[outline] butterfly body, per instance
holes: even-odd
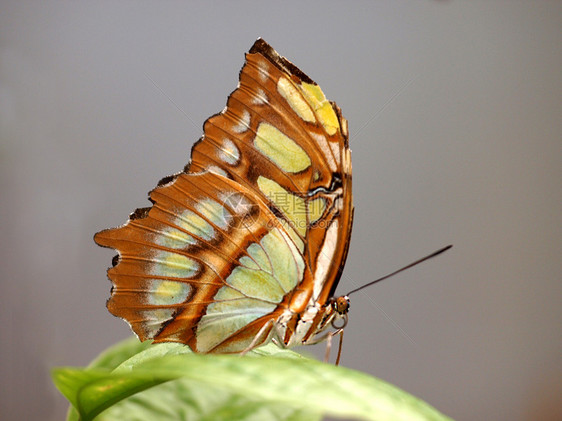
[[[119,254],[108,274],[114,285],[108,307],[112,314],[124,318],[141,340],[152,339],[156,342],[174,341],[188,344],[194,351],[225,353],[242,352],[272,339],[282,346],[316,343],[336,320],[346,317],[347,306],[339,305],[333,295],[347,256],[353,216],[351,185],[351,155],[348,143],[347,123],[337,106],[326,99],[319,87],[306,75],[260,39],[251,48],[241,72],[239,86],[229,97],[225,110],[205,121],[203,137],[193,146],[190,162],[182,172],[163,179],[149,195],[153,206],[135,211],[124,226],[99,232],[95,237],[97,244],[118,250]]]

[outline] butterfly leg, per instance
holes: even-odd
[[[339,334],[340,336],[340,340],[338,348],[338,354],[336,360],[335,365],[339,365],[343,343],[343,335],[344,329],[342,328],[337,329],[337,330],[325,333],[306,342],[307,345],[312,344],[316,344],[321,342],[326,341],[326,349],[325,353],[324,362],[329,362],[329,357],[331,352],[332,342],[332,338]]]
[[[289,348],[288,344],[284,342],[283,336],[283,332],[280,330],[278,325],[274,323],[273,321],[274,325],[272,329],[272,334],[271,341],[280,348],[285,349]]]
[[[339,365],[339,363],[341,355],[343,340],[343,336],[344,330],[340,329],[333,332],[329,332],[327,335],[326,340],[326,350],[324,360],[325,363],[329,362],[330,352],[331,354],[332,338],[335,336],[339,334],[340,335],[340,339],[338,348],[338,352],[336,360],[335,365]]]
[[[273,334],[272,341],[279,347],[283,349],[286,349],[290,347],[285,343],[285,342],[279,329],[278,325],[274,325],[273,330]]]
[[[251,342],[239,355],[243,356],[254,348],[260,343],[265,341],[269,335],[274,324],[274,320],[270,319],[262,326]]]
[[[338,348],[338,352],[335,363],[336,366],[339,365],[342,350],[343,340],[343,336],[344,330],[342,329],[338,329],[337,331],[331,332],[328,333],[326,339],[327,341],[326,346],[326,350],[324,360],[324,362],[328,363],[331,350],[332,342],[332,338],[337,335],[339,334],[340,335],[340,339]]]
[[[326,341],[326,347],[324,359],[323,361],[328,364],[331,351],[332,341],[333,336],[334,336],[332,332],[330,332],[327,334]]]

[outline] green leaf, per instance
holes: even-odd
[[[293,352],[280,349],[273,345],[259,348],[245,356],[192,354],[187,346],[176,344],[139,345],[138,341],[119,344],[106,352],[88,368],[60,368],[53,370],[53,378],[56,385],[77,410],[83,421],[88,421],[99,415],[98,420],[122,419],[133,420],[166,419],[237,420],[305,420],[318,419],[323,415],[375,420],[444,420],[448,419],[426,403],[387,383],[359,372],[306,359]],[[77,420],[77,414],[70,411],[68,419]]]
[[[140,342],[136,337],[132,336],[127,339],[120,342],[112,346],[104,351],[87,366],[90,368],[104,368],[112,370],[126,360],[151,346],[151,341]],[[75,407],[71,405],[68,410],[67,415],[67,421],[79,421],[80,417]],[[61,387],[58,389],[70,400]],[[67,393],[72,393],[72,391],[68,391]]]
[[[184,379],[180,379],[159,385],[132,396],[102,412],[95,421],[132,420],[205,420],[211,421],[252,420],[260,421],[265,420],[289,420],[300,421],[319,420],[320,416],[312,413],[300,411],[290,406],[264,402],[224,390],[217,391],[215,387]]]
[[[132,336],[127,339],[119,342],[104,351],[87,366],[90,368],[106,368],[112,370],[125,361],[143,351],[151,348],[152,341],[141,342],[134,336]]]

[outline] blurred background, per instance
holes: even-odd
[[[136,207],[148,206],[147,193],[162,177],[181,170],[189,159],[191,146],[201,136],[204,119],[223,109],[227,96],[235,87],[245,53],[260,35],[321,85],[328,98],[337,102],[349,122],[353,154],[355,223],[347,266],[337,292],[342,294],[452,242],[455,247],[444,255],[352,297],[350,320],[345,336],[342,364],[384,379],[420,397],[457,420],[561,420],[562,220],[562,1],[484,1],[138,2],[36,2],[3,0],[0,15],[0,179],[1,184],[0,411],[2,420],[62,420],[68,404],[51,383],[49,369],[61,365],[85,365],[106,347],[130,335],[127,325],[104,309],[111,285],[105,274],[114,252],[96,247],[91,236],[100,229],[122,224]],[[305,349],[322,356],[325,346]]]

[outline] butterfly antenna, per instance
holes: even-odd
[[[370,286],[376,283],[391,277],[418,264],[437,256],[450,249],[453,245],[449,245],[445,247],[434,252],[429,255],[422,258],[412,263],[411,263],[404,267],[373,281],[359,287],[353,290],[346,294],[348,296],[360,290]]]

